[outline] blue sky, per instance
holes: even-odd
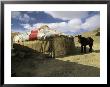
[[[81,32],[90,31],[100,27],[100,12],[98,11],[12,11],[11,14],[11,25],[12,31],[17,32],[23,32],[28,31],[34,28],[39,27],[42,25],[48,25],[50,28],[55,29],[61,32],[63,32],[67,34],[76,34]]]

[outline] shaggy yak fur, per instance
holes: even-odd
[[[81,53],[84,53],[82,52],[86,53],[86,46],[89,45],[90,49],[89,48],[89,52],[92,52],[93,41],[94,41],[91,37],[87,37],[87,38],[81,36],[83,35],[78,35],[77,38],[78,36],[78,41],[81,45]]]

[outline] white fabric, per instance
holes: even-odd
[[[63,35],[63,34],[54,30],[49,28],[50,27],[42,27],[38,29],[38,33],[36,37],[38,38],[36,39],[46,39],[44,38],[49,37],[56,34],[59,35]],[[22,41],[29,40],[29,35],[31,34],[31,30],[30,32],[26,32],[15,36],[14,38],[14,42],[17,43],[18,43],[19,40],[19,42]]]

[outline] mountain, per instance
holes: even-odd
[[[39,29],[38,27],[39,33],[42,33],[49,34],[47,33],[52,34],[64,34],[54,29],[49,28],[47,25],[45,25],[41,26]]]
[[[96,34],[96,36],[100,36],[100,28],[98,28],[93,32],[96,32],[95,36]]]
[[[87,36],[100,36],[100,28],[96,28],[98,29],[95,29],[92,31],[82,33],[82,35]]]

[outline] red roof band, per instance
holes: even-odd
[[[29,36],[29,40],[31,41],[39,39],[37,38],[38,32],[38,30],[32,30],[30,35]]]

